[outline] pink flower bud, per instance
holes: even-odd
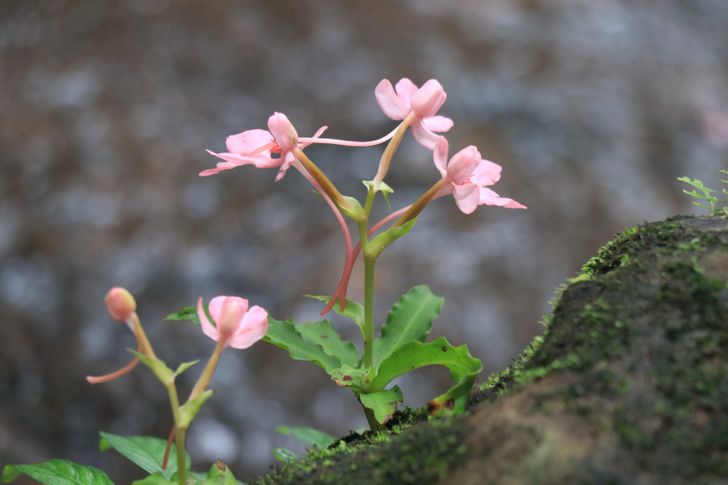
[[[298,141],[298,135],[294,127],[284,113],[275,112],[268,120],[268,127],[271,134],[272,134],[282,153],[292,152],[297,147]]]
[[[104,300],[108,311],[112,318],[121,322],[125,322],[136,310],[137,306],[134,298],[128,290],[120,287],[113,287],[107,294]]]

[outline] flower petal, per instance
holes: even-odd
[[[413,95],[418,91],[417,85],[412,82],[409,78],[401,78],[395,86],[395,91],[398,97],[409,107]]]
[[[490,189],[484,187],[480,187],[479,192],[479,205],[488,205],[514,209],[527,209],[526,206],[512,199],[500,197],[497,193]]]
[[[431,150],[435,147],[441,136],[434,133],[425,127],[420,118],[411,125],[411,129],[413,137],[423,146]]]
[[[285,114],[276,112],[268,118],[268,127],[270,132],[278,145],[283,152],[287,152],[292,150],[297,146],[298,140],[298,135],[294,127]]]
[[[395,92],[390,80],[384,79],[379,82],[375,89],[375,97],[380,107],[387,117],[394,120],[402,120],[410,113],[410,106],[402,100]]]
[[[477,185],[471,184],[464,184],[462,185],[454,185],[453,194],[456,204],[461,211],[466,214],[471,214],[478,207],[480,198]]]
[[[433,157],[435,165],[438,170],[443,178],[447,176],[447,172],[448,142],[445,137],[440,137],[434,148],[433,153]]]
[[[459,184],[468,179],[481,161],[481,156],[475,145],[470,145],[457,152],[450,160],[447,166],[447,173],[448,179],[454,183]]]
[[[502,168],[499,164],[486,160],[481,160],[480,164],[475,169],[473,172],[473,181],[478,185],[482,187],[493,185],[500,180],[501,176]]]
[[[260,129],[255,129],[251,130],[247,130],[237,134],[228,136],[226,140],[226,147],[229,152],[242,155],[248,155],[252,153],[260,147],[264,146],[274,141],[273,137],[270,132]]]
[[[262,338],[266,334],[268,327],[268,314],[264,309],[258,306],[253,306],[244,316],[241,324],[238,329],[229,341],[229,346],[240,349],[244,349],[249,347]]]
[[[425,118],[422,120],[424,125],[431,131],[440,133],[449,131],[454,125],[453,120],[447,117],[438,115]]]
[[[426,82],[411,98],[410,107],[418,116],[426,118],[432,117],[437,113],[444,103],[447,96],[442,86],[437,80],[431,79]]]
[[[198,300],[197,309],[197,314],[200,321],[203,332],[209,337],[214,340],[217,341],[219,337],[217,330],[210,322],[204,310],[201,296]],[[212,301],[209,307],[212,311]]]

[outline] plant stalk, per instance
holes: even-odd
[[[177,459],[177,467],[178,481],[179,485],[186,485],[185,443],[186,429],[180,427],[179,425],[181,420],[179,399],[176,387],[174,381],[166,384],[175,424],[175,439]]]

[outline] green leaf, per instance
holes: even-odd
[[[403,295],[397,303],[393,306],[381,331],[382,335],[374,344],[374,367],[378,368],[379,364],[402,346],[413,341],[424,341],[431,329],[433,320],[438,317],[444,301],[443,299],[434,295],[426,285],[420,285],[413,288]]]
[[[194,360],[196,361],[191,361],[182,363],[178,366],[173,375],[175,378],[184,372],[188,369],[193,366],[199,362],[199,360]]]
[[[65,460],[55,459],[43,463],[35,464],[6,465],[3,469],[2,479],[4,483],[13,483],[19,476],[26,475],[44,485],[114,485],[107,475],[102,471],[94,467],[81,465]]]
[[[456,382],[455,386],[442,395],[434,399],[430,403],[431,414],[458,414],[464,410],[477,375],[482,371],[482,362],[470,355],[466,345],[454,347],[443,336],[426,343],[417,341],[411,342],[400,348],[381,363],[371,387],[376,390],[384,389],[389,382],[399,376],[421,367],[432,365],[442,365],[449,369],[452,380]]]
[[[174,382],[175,374],[161,359],[148,357],[140,352],[129,350],[136,356],[137,356],[142,363],[149,368],[162,383],[163,385],[168,386]]]
[[[392,416],[396,410],[398,404],[402,402],[403,396],[399,386],[394,386],[393,388],[386,390],[365,394],[360,394],[359,399],[364,406],[373,411],[375,418],[379,424],[385,424]]]
[[[343,340],[334,328],[329,320],[321,320],[319,321],[306,323],[297,325],[296,328],[305,341],[321,346],[325,353],[338,359],[341,364],[353,366],[358,365],[359,359],[358,351],[352,342]]]
[[[159,473],[154,473],[142,479],[133,481],[131,485],[178,485],[178,480],[169,479],[165,477]]]
[[[338,303],[333,306],[332,310],[336,313],[352,320],[361,328],[363,328],[364,320],[364,306],[355,301],[346,299],[347,304],[344,310],[340,310]],[[304,295],[308,298],[314,299],[322,302],[328,304],[330,300],[330,296],[324,295]]]
[[[338,385],[342,387],[349,387],[358,395],[365,386],[369,383],[369,374],[367,369],[346,365],[342,365],[341,367],[333,371],[331,375],[333,381]]]
[[[315,445],[321,448],[326,448],[336,442],[337,438],[324,432],[308,427],[296,427],[281,425],[276,428],[276,431],[284,435],[296,438],[306,443]]]
[[[126,437],[104,432],[100,432],[101,439],[99,445],[100,451],[106,451],[112,448],[150,474],[159,473],[166,479],[170,479],[178,468],[175,444],[172,444],[169,457],[167,469],[162,469],[163,458],[166,447],[166,440],[154,437],[142,436],[130,436]],[[191,462],[189,454],[186,453],[186,466],[189,467]]]
[[[178,321],[188,321],[200,326],[200,321],[198,316],[197,311],[195,306],[189,306],[183,308],[177,312],[168,314],[163,320]]]
[[[309,361],[321,367],[330,375],[341,365],[339,359],[326,353],[320,345],[305,340],[297,330],[297,326],[290,321],[278,321],[269,317],[269,324],[268,331],[263,340],[271,344],[288,351],[291,357],[296,360]]]
[[[187,429],[190,425],[203,404],[213,395],[213,391],[208,389],[193,399],[189,400],[179,408],[180,419],[179,428],[182,429]]]
[[[285,448],[278,447],[273,449],[273,453],[276,460],[285,463],[289,463],[295,461],[300,457],[294,452]]]

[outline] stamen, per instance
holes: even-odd
[[[277,142],[274,141],[267,144],[261,146],[256,149],[252,152],[251,152],[249,156],[254,156],[259,154],[269,149],[273,152],[276,148],[279,150],[275,153],[280,153],[280,148],[277,147]]]

